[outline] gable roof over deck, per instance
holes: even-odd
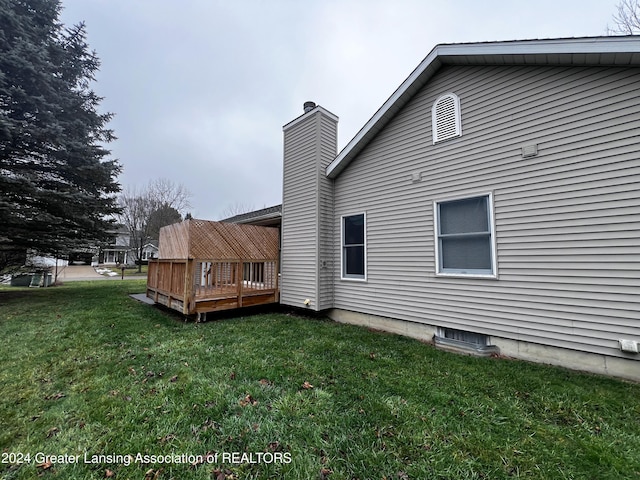
[[[326,175],[330,178],[336,178],[379,132],[435,74],[444,65],[537,65],[600,66],[640,66],[640,36],[611,36],[562,39],[512,41],[460,44],[445,44],[437,45],[346,146],[326,169]]]

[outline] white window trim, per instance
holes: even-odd
[[[366,212],[356,212],[351,214],[343,215],[340,218],[340,279],[343,280],[358,282],[366,282],[368,270],[367,265],[367,216]],[[344,219],[347,217],[357,216],[358,215],[363,215],[364,219],[364,276],[345,276],[345,267],[344,263],[345,259],[344,250]]]
[[[492,279],[498,279],[497,248],[493,196],[493,192],[482,192],[472,194],[450,197],[434,200],[433,205],[435,261],[435,276],[440,277],[475,278]],[[473,272],[469,273],[459,272],[443,272],[441,267],[440,242],[439,237],[440,225],[438,204],[454,201],[470,199],[479,197],[488,197],[488,210],[490,226],[491,243],[491,273],[483,273]]]
[[[458,96],[451,92],[442,95],[436,99],[432,106],[432,141],[434,145],[436,144],[462,136],[462,128],[461,115],[460,100]],[[456,128],[455,135],[444,138],[437,138],[437,129],[436,127],[437,123],[436,106],[440,101],[446,97],[450,97],[453,99],[455,107],[455,124]]]

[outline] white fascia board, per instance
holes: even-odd
[[[552,54],[573,53],[577,54],[592,53],[625,53],[640,52],[640,39],[636,36],[608,36],[604,37],[590,37],[555,39],[506,41],[466,44],[438,45],[441,55],[485,55]]]
[[[267,214],[259,216],[249,218],[238,221],[232,223],[241,224],[249,224],[257,221],[261,221],[273,219],[281,217],[281,212],[275,212],[273,213]]]
[[[337,123],[339,121],[339,117],[320,106],[316,106],[316,107],[293,120],[283,126],[283,131],[285,131],[297,124],[301,122],[311,116],[317,113],[322,113],[328,117],[332,120]]]
[[[371,139],[374,134],[386,124],[389,112],[414,84],[431,66],[435,70],[422,81],[426,81],[440,66],[440,58],[446,59],[445,63],[456,63],[453,57],[484,57],[484,63],[491,64],[491,57],[495,58],[505,55],[534,55],[583,54],[626,53],[640,53],[640,36],[610,36],[608,37],[592,37],[538,40],[523,40],[460,44],[442,44],[436,46],[337,156],[326,169],[325,174],[330,178],[335,178]],[[545,63],[546,59],[540,61]]]

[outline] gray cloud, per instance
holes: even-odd
[[[63,22],[69,24],[86,21],[89,43],[103,61],[94,90],[104,97],[103,109],[117,114],[111,124],[118,138],[109,148],[124,166],[121,184],[141,186],[153,178],[165,177],[185,185],[193,194],[193,216],[217,220],[230,205],[242,204],[258,208],[281,202],[282,126],[301,114],[303,101],[313,100],[339,116],[339,148],[343,147],[437,43],[601,35],[614,10],[616,0],[513,1],[325,0],[224,1],[198,0],[64,0]]]

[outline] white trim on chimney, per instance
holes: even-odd
[[[336,122],[339,122],[339,117],[322,107],[318,105],[316,107],[300,116],[288,123],[283,126],[283,132],[310,116],[316,113],[321,112]]]

